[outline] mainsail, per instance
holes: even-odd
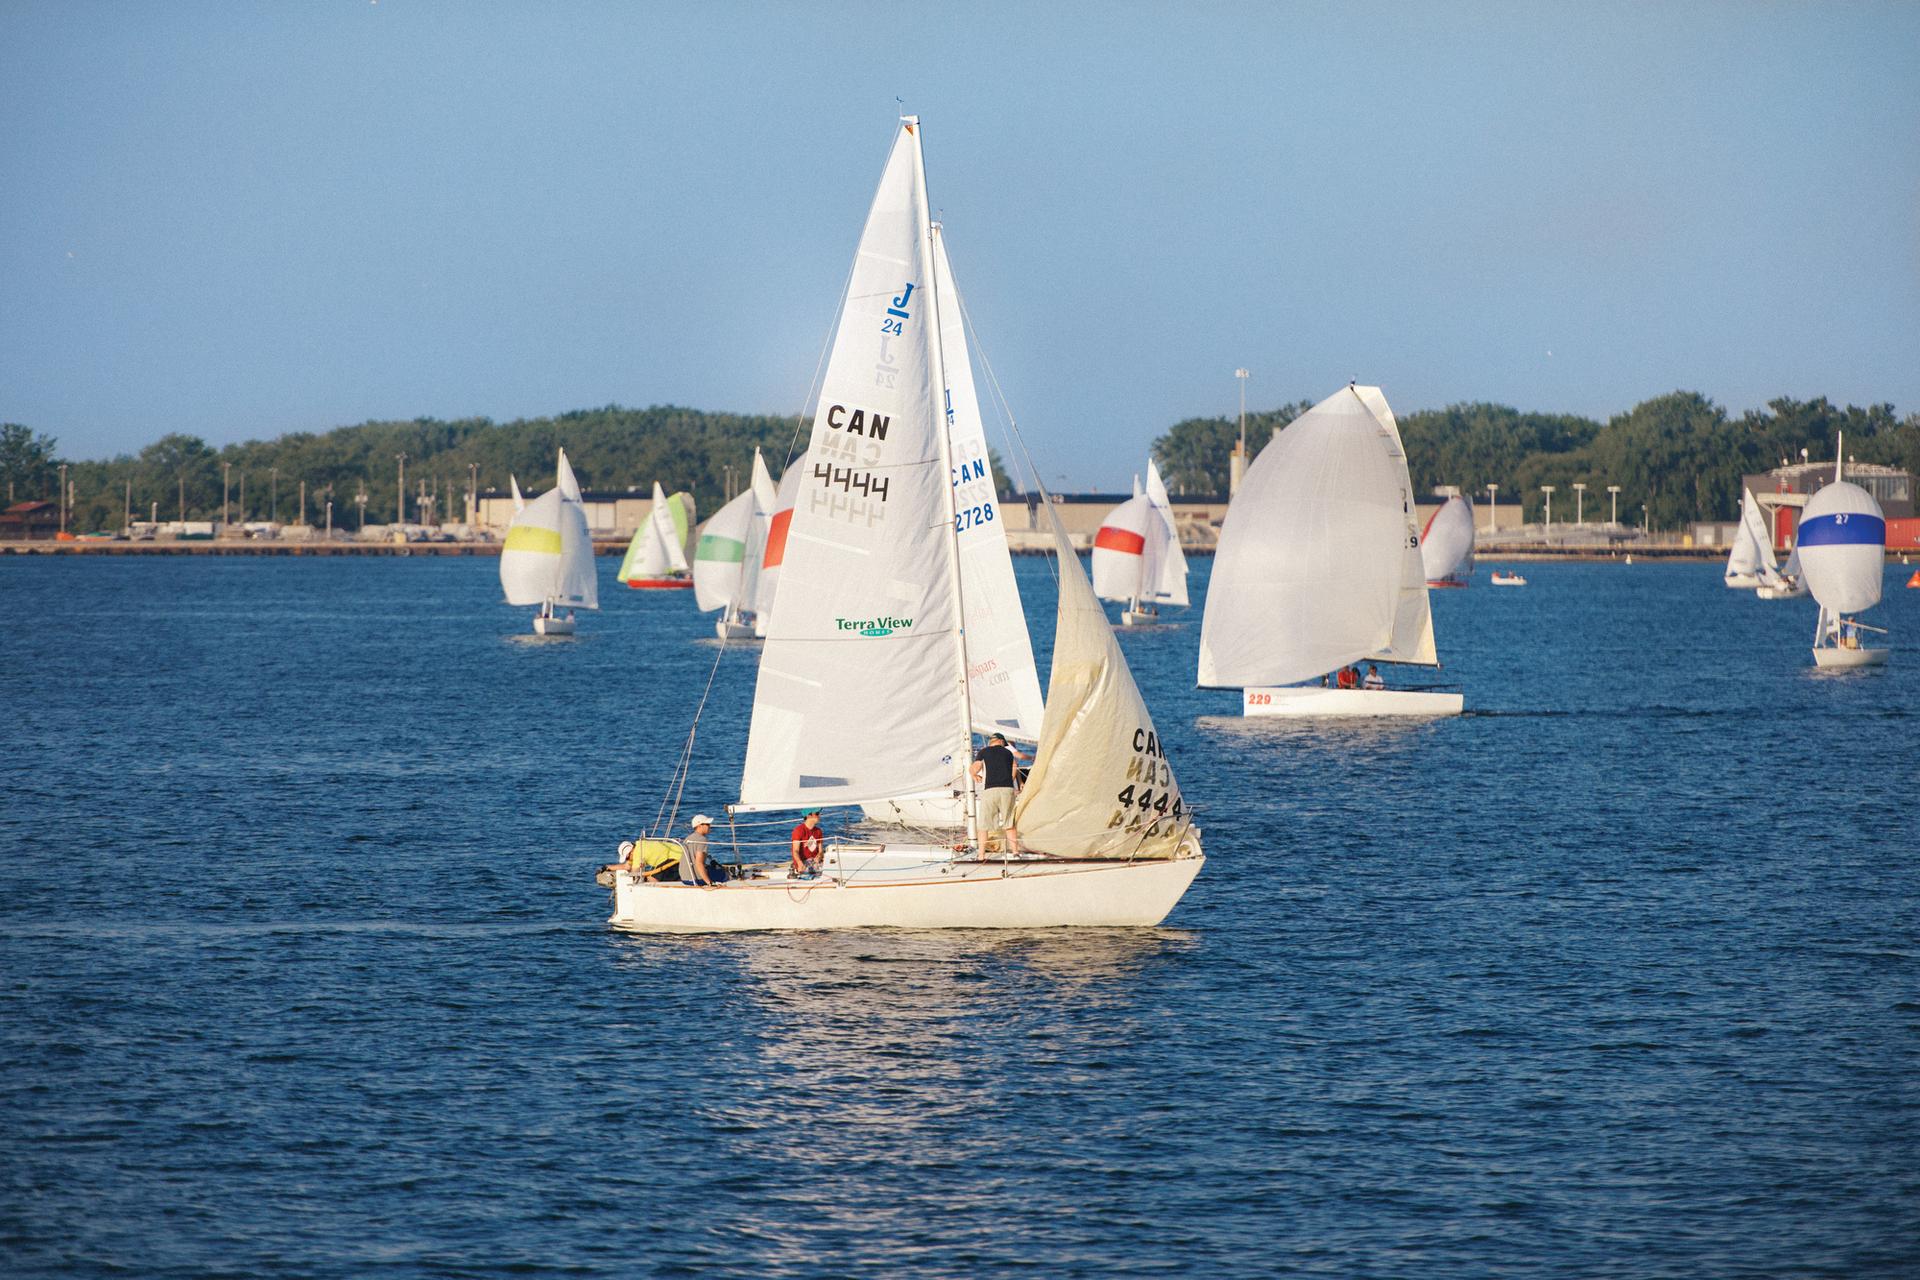
[[[1421,536],[1421,551],[1425,578],[1429,585],[1466,586],[1474,568],[1475,542],[1474,516],[1471,501],[1462,495],[1455,495],[1434,512]]]
[[[1278,432],[1249,468],[1225,518],[1209,591],[1200,645],[1199,684],[1226,687],[1281,685],[1309,679],[1362,659],[1437,666],[1432,626],[1406,459],[1391,412],[1377,387],[1348,386]]]
[[[928,218],[916,120],[907,119],[892,150],[863,231],[813,422],[807,464],[799,475],[756,687],[739,807],[753,809],[845,804],[950,791],[970,766],[971,749],[956,587],[950,464],[937,408],[942,384]]]
[[[508,603],[518,605],[553,604],[598,609],[593,549],[579,487],[563,449],[558,454],[556,487],[520,507],[510,525],[500,559],[499,572]],[[517,480],[512,484],[518,499]]]
[[[1167,754],[1102,608],[1050,502],[1045,504],[1053,529],[1059,572],[1059,604],[1047,704],[1033,769],[1015,805],[1015,822],[1025,844],[1059,857],[1174,857],[1189,820]]]
[[[1759,506],[1750,490],[1743,490],[1741,519],[1723,576],[1729,585],[1748,586],[1752,578],[1768,580],[1768,574],[1777,574],[1777,564],[1772,547],[1772,537]]]
[[[618,576],[624,581],[665,577],[672,574],[684,574],[688,569],[686,550],[689,534],[695,523],[693,500],[690,494],[676,493],[669,499],[655,480],[649,517],[635,532],[622,562]]]
[[[1098,598],[1136,604],[1188,605],[1189,601],[1186,585],[1187,568],[1166,489],[1152,458],[1148,459],[1147,483],[1143,488],[1136,474],[1133,497],[1109,512],[1096,532],[1092,556],[1092,585]]]
[[[1149,455],[1145,492],[1162,521],[1167,535],[1160,560],[1157,584],[1154,597],[1155,602],[1184,607],[1190,603],[1187,588],[1188,568],[1182,547],[1168,492],[1153,458]]]

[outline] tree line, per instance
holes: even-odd
[[[119,529],[130,489],[133,518],[212,520],[220,516],[223,478],[232,470],[232,518],[296,520],[300,483],[307,485],[307,518],[317,524],[329,499],[336,527],[350,527],[359,517],[361,494],[372,523],[395,518],[399,454],[406,454],[410,518],[421,484],[435,494],[441,519],[461,519],[470,473],[484,490],[504,488],[510,473],[533,492],[551,485],[555,452],[564,445],[584,488],[606,490],[689,489],[707,513],[743,485],[756,446],[777,475],[806,425],[794,417],[713,413],[671,406],[636,409],[610,406],[497,424],[489,419],[378,421],[215,448],[199,437],[170,433],[135,454],[90,462],[62,459],[56,439],[20,424],[0,424],[0,478],[10,501],[57,498],[62,461],[75,498],[67,527],[80,532]],[[1742,477],[1800,457],[1830,458],[1836,433],[1845,432],[1849,456],[1920,472],[1920,413],[1899,418],[1891,404],[1838,407],[1826,400],[1779,399],[1735,418],[1697,392],[1677,392],[1648,400],[1604,423],[1575,415],[1534,413],[1483,402],[1398,416],[1417,493],[1452,484],[1484,502],[1486,484],[1500,484],[1501,502],[1521,500],[1531,520],[1542,514],[1541,486],[1587,482],[1599,504],[1609,483],[1622,486],[1621,516],[1665,528],[1736,517]],[[1154,454],[1174,494],[1225,494],[1238,422],[1231,417],[1182,420],[1154,442]],[[1312,404],[1304,400],[1247,416],[1248,447],[1255,450]],[[999,493],[1012,490],[996,456],[991,460]]]
[[[1800,458],[1802,448],[1815,460],[1832,459],[1836,434],[1844,431],[1848,456],[1856,460],[1897,466],[1920,476],[1920,413],[1899,418],[1891,404],[1838,407],[1823,397],[1808,401],[1781,398],[1735,417],[1699,393],[1680,391],[1650,399],[1603,423],[1575,415],[1533,413],[1487,402],[1396,415],[1417,494],[1452,484],[1483,503],[1487,484],[1498,484],[1500,502],[1522,501],[1529,520],[1543,517],[1542,485],[1555,485],[1571,518],[1571,484],[1585,481],[1603,519],[1606,485],[1621,486],[1621,520],[1647,518],[1654,527],[1675,528],[1697,520],[1736,519],[1743,478]],[[1238,435],[1237,419],[1220,417],[1183,420],[1154,442],[1154,452],[1168,486],[1174,493],[1225,494],[1228,488],[1231,448]],[[1305,400],[1247,417],[1248,446],[1254,452],[1313,403]]]

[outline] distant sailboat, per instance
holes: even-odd
[[[1095,592],[1100,598],[1124,603],[1122,622],[1126,627],[1157,620],[1159,605],[1188,606],[1187,567],[1167,493],[1154,460],[1149,456],[1146,487],[1142,490],[1136,477],[1135,496],[1109,513],[1096,533],[1092,555],[1092,576]]]
[[[789,462],[777,487],[775,501],[769,518],[760,571],[755,585],[753,635],[759,639],[766,636],[786,547],[799,485],[808,463],[808,453],[803,451]]]
[[[499,563],[500,578],[509,604],[540,606],[532,628],[539,635],[573,635],[575,628],[573,608],[598,609],[598,599],[593,547],[577,482],[563,449],[558,452],[556,487],[530,502],[523,500],[514,477],[510,479],[516,512],[505,539]],[[563,618],[556,611],[562,607],[569,611]]]
[[[751,639],[754,634],[755,602],[768,528],[776,502],[776,489],[759,450],[755,449],[750,485],[719,510],[700,531],[692,568],[697,609],[703,612],[720,611],[715,633],[722,639]]]
[[[1764,564],[1760,568],[1761,585],[1756,590],[1756,597],[1763,600],[1775,600],[1799,598],[1809,594],[1800,560],[1799,549],[1797,545],[1789,552],[1787,560],[1777,569]]]
[[[1867,632],[1886,636],[1885,629],[1859,622],[1855,615],[1880,603],[1884,570],[1885,518],[1876,501],[1865,489],[1844,480],[1844,440],[1836,461],[1836,479],[1812,494],[1802,512],[1795,543],[1808,587],[1819,606],[1813,653],[1818,668],[1850,668],[1885,664],[1889,649],[1866,646]]]
[[[736,815],[854,805],[896,797],[964,794],[980,713],[972,706],[974,615],[963,609],[961,502],[972,473],[949,411],[941,272],[925,193],[918,120],[905,118],[865,225],[813,423],[810,457],[794,496],[760,668]],[[652,931],[897,927],[946,928],[1153,925],[1171,912],[1205,860],[1167,755],[1074,552],[1054,517],[1060,584],[1053,671],[1054,703],[1044,715],[1036,765],[1015,811],[1027,853],[1001,856],[985,848],[970,800],[964,838],[927,843],[830,840],[817,876],[792,875],[784,839],[775,844],[775,861],[709,889],[654,883],[626,868],[613,871],[615,926]]]
[[[1777,564],[1772,547],[1772,538],[1760,509],[1751,491],[1743,490],[1741,518],[1723,575],[1724,584],[1730,588],[1749,589],[1761,586],[1768,571],[1777,572]]]
[[[633,589],[674,589],[689,588],[695,585],[689,567],[687,549],[696,521],[694,499],[684,491],[667,498],[657,480],[654,484],[649,518],[633,534],[619,570],[618,577]]]
[[[1421,555],[1428,588],[1462,588],[1468,586],[1473,572],[1476,540],[1472,501],[1461,495],[1454,495],[1433,513],[1421,535]]]
[[[1462,693],[1327,686],[1329,673],[1350,673],[1359,662],[1438,666],[1427,588],[1406,458],[1391,409],[1377,387],[1349,385],[1278,432],[1248,468],[1223,524],[1203,621],[1197,679],[1203,687],[1242,687],[1242,713],[1249,716],[1365,716],[1458,714],[1464,706]]]

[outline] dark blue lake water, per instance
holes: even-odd
[[[0,1271],[8,1275],[258,1276],[761,1275],[1891,1276],[1920,1274],[1920,596],[1891,568],[1882,620],[1903,648],[1883,673],[1816,677],[1809,662],[1814,606],[1723,590],[1717,565],[1526,565],[1530,588],[1435,593],[1439,647],[1473,714],[1424,726],[1291,728],[1239,721],[1236,695],[1192,688],[1199,618],[1123,641],[1190,800],[1201,806],[1210,863],[1165,928],[1094,933],[636,937],[613,933],[591,871],[656,805],[716,651],[689,598],[609,586],[576,642],[534,642],[486,560],[7,559],[0,577]],[[723,655],[687,803],[715,808],[733,797],[756,656]],[[1051,640],[1052,583],[1044,560],[1019,562],[1042,650]]]

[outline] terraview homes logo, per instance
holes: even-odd
[[[854,631],[865,637],[882,637],[892,634],[897,630],[909,630],[913,624],[913,620],[888,616],[871,619],[849,619],[836,617],[835,622],[839,631]]]

